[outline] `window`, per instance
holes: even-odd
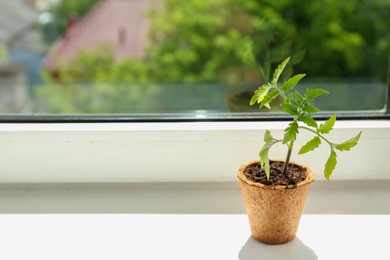
[[[292,64],[283,76],[304,72],[308,74],[299,88],[318,87],[328,89],[332,94],[320,99],[317,105],[325,112],[322,116],[338,110],[343,118],[388,118],[389,34],[386,21],[390,14],[390,5],[385,1],[303,1],[256,1],[218,0],[202,1],[94,0],[82,1],[6,0],[0,2],[0,112],[2,122],[29,121],[160,121],[195,120],[237,120],[282,119],[277,106],[272,110],[261,111],[248,105],[253,90],[263,82],[267,81],[275,65],[288,56],[292,57]]]

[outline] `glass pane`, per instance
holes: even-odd
[[[297,73],[307,74],[298,87],[302,90],[319,87],[329,90],[330,95],[319,98],[316,105],[326,112],[335,111],[357,112],[366,111],[384,111],[386,105],[390,40],[388,21],[390,14],[390,2],[382,0],[343,1],[335,0],[285,0],[281,1],[265,0],[163,0],[159,1],[147,0],[5,0],[0,2],[0,115],[49,115],[186,114],[196,117],[207,117],[213,114],[239,115],[244,112],[260,113],[274,116],[280,106],[274,105],[271,110],[248,106],[254,89],[269,80],[276,65],[290,55],[291,61],[282,76],[286,79]]]

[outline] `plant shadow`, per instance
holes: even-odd
[[[270,245],[259,242],[251,236],[246,243],[241,249],[238,256],[240,260],[269,259],[287,259],[292,260],[296,259],[303,260],[313,260],[318,259],[318,257],[313,250],[304,244],[299,238],[295,238],[295,239],[286,244],[278,245]]]

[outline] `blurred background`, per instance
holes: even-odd
[[[308,74],[299,87],[303,89],[320,87],[330,91],[332,95],[321,97],[316,105],[324,111],[381,111],[385,108],[388,86],[390,43],[390,0],[354,0],[350,1],[328,0],[207,0],[34,0],[0,0],[0,115],[140,114],[201,113],[239,113],[243,112],[264,113],[269,111],[249,106],[249,100],[255,88],[268,81],[276,65],[291,55],[291,61],[282,77],[287,78],[297,73]],[[277,112],[279,106],[274,106],[270,111]]]

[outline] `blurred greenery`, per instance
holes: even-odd
[[[140,111],[148,111],[154,104],[144,101],[141,97],[146,97],[150,100],[161,90],[149,83],[146,88],[147,78],[147,67],[141,62],[130,60],[125,60],[117,65],[114,59],[113,50],[107,46],[102,46],[92,51],[86,52],[82,52],[63,69],[56,71],[55,73],[48,71],[44,73],[45,85],[38,87],[35,91],[47,111],[51,113],[64,113],[68,114],[91,113],[130,113]]]
[[[390,14],[390,2],[385,0],[356,0],[350,1],[328,0],[281,0],[277,1],[269,0],[165,0],[162,4],[156,0],[156,8],[147,14],[150,24],[150,43],[147,47],[144,59],[140,60],[129,59],[121,62],[115,60],[115,50],[106,46],[102,46],[87,53],[80,53],[78,57],[68,65],[55,73],[46,73],[46,84],[37,89],[37,94],[43,102],[46,111],[53,113],[129,113],[157,111],[170,112],[178,108],[173,105],[177,99],[183,99],[182,103],[191,103],[191,99],[202,100],[195,93],[206,95],[202,92],[206,85],[212,95],[220,102],[216,109],[227,109],[225,98],[236,89],[248,90],[269,79],[272,68],[287,56],[292,56],[292,66],[286,68],[286,74],[305,72],[311,78],[337,79],[362,78],[383,82],[387,80],[390,44],[390,33],[388,21]],[[56,8],[65,12],[83,14],[87,13],[87,2],[89,9],[96,1],[62,1]],[[344,95],[350,95],[355,81]],[[372,107],[376,107],[379,100],[374,100]],[[198,93],[194,88],[203,88]],[[187,90],[180,93],[179,88]],[[340,100],[348,97],[338,96]],[[171,91],[174,85],[177,91]]]
[[[6,45],[4,43],[0,42],[0,63],[2,60],[6,60],[8,57],[8,51]]]

